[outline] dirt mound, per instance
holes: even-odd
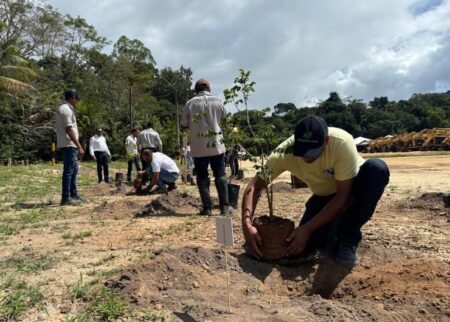
[[[146,205],[144,209],[135,213],[136,217],[142,217],[156,215],[185,215],[195,213],[201,206],[201,201],[198,197],[194,197],[185,192],[181,192],[177,190],[175,190],[165,194],[159,196]],[[212,198],[213,205],[218,205],[218,201],[217,198]]]
[[[177,316],[192,320],[234,321],[238,320],[287,321],[298,321],[300,316],[305,321],[353,320],[364,321],[391,320],[415,320],[419,317],[428,320],[445,320],[449,287],[450,275],[448,271],[448,265],[441,261],[425,259],[399,259],[372,267],[360,266],[352,270],[335,264],[330,259],[324,259],[308,264],[304,263],[294,267],[279,266],[275,264],[255,261],[242,254],[233,254],[228,256],[232,313],[228,312],[225,254],[222,250],[197,247],[184,247],[178,249],[155,253],[153,257],[124,271],[120,277],[106,282],[107,286],[115,288],[122,297],[135,305],[150,308],[162,307]],[[323,299],[327,294],[330,299]]]
[[[435,211],[444,211],[445,209],[450,207],[450,193],[434,192],[426,192],[415,198],[410,199],[406,204],[407,207],[413,209],[419,209]],[[400,207],[406,206],[404,203],[400,203]],[[448,211],[446,211],[446,212],[448,216]]]
[[[104,201],[99,205],[93,208],[92,211],[93,214],[102,215],[110,215],[114,214],[114,216],[128,216],[141,207],[139,203],[129,200],[118,200],[114,201]]]

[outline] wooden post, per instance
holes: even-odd
[[[8,164],[7,162],[8,166],[12,166],[12,159],[10,156],[8,159]]]
[[[55,160],[56,144],[54,143],[52,143],[51,148],[52,154],[51,165],[52,167],[55,166]]]

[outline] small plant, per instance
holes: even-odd
[[[158,310],[146,309],[148,310],[143,310],[141,311],[142,315],[141,318],[145,321],[151,321],[164,322],[169,321],[171,320],[169,315],[166,311],[162,310]]]
[[[99,293],[95,294],[94,297],[91,308],[96,320],[111,321],[115,320],[126,315],[128,310],[123,302],[119,298],[116,293],[112,290],[107,288],[102,288]]]
[[[91,283],[85,282],[83,281],[83,277],[81,273],[80,272],[80,277],[75,286],[71,289],[70,294],[71,301],[73,302],[77,299],[81,299],[86,300],[88,299],[90,284]]]
[[[190,312],[196,305],[196,302],[192,299],[188,299],[188,300],[184,302],[183,307],[183,311],[186,313]]]

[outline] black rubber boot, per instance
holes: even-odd
[[[197,180],[197,184],[202,203],[202,209],[199,213],[199,215],[208,216],[212,215],[211,214],[211,210],[212,206],[209,187],[210,187],[210,179],[208,178],[201,178],[203,179],[198,178]]]
[[[228,189],[228,181],[226,176],[221,176],[223,177],[219,177],[215,178],[215,185],[218,193],[219,201],[220,205],[221,215],[224,216],[232,215],[234,210],[229,204]]]

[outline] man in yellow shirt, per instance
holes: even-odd
[[[371,159],[364,161],[358,154],[352,136],[344,130],[327,126],[326,122],[318,116],[307,116],[299,121],[295,130],[295,134],[283,142],[269,157],[266,164],[274,179],[285,171],[289,171],[307,184],[313,194],[306,204],[306,208],[300,223],[286,240],[289,244],[286,256],[313,255],[315,251],[331,244],[336,246],[336,261],[342,264],[355,265],[359,262],[356,250],[361,239],[361,227],[371,218],[389,180],[389,170],[385,162],[379,159]],[[262,255],[258,247],[261,243],[261,238],[252,222],[253,215],[260,193],[267,185],[268,180],[258,173],[246,187],[242,205],[242,217],[243,231],[249,255],[261,259]]]

